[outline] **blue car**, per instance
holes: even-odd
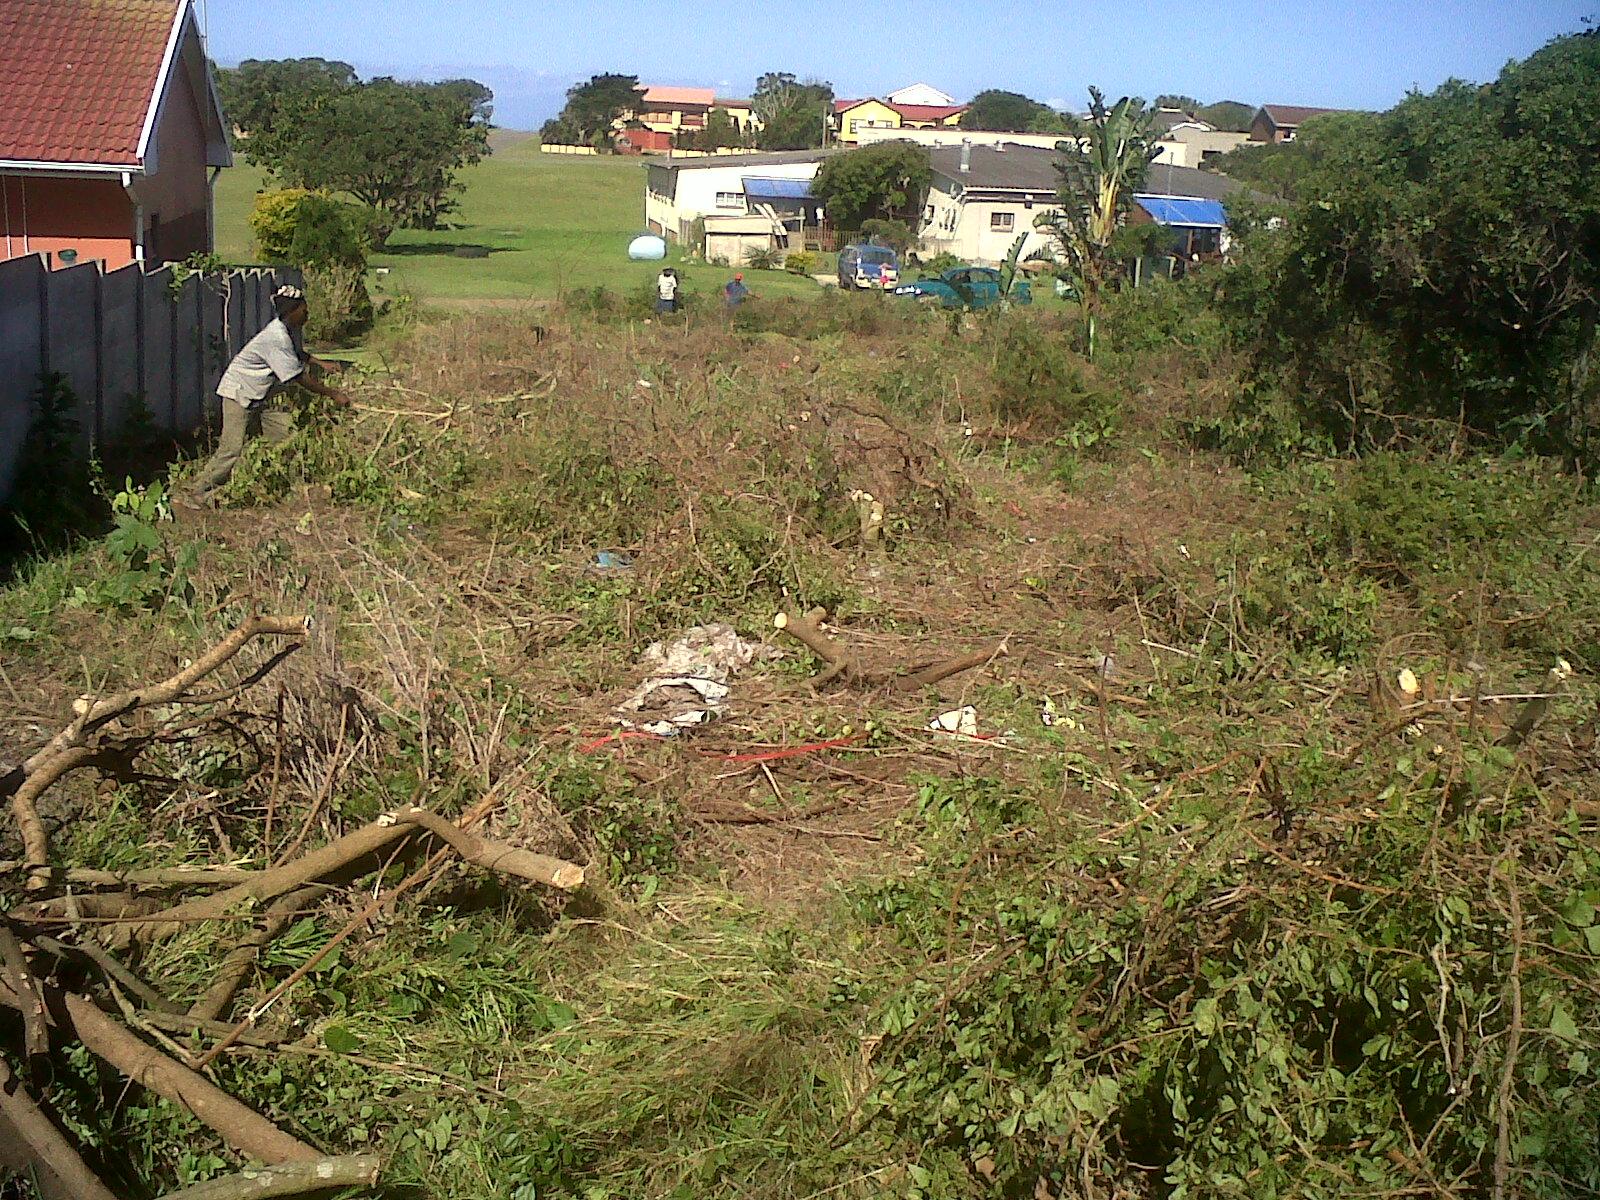
[[[889,291],[899,280],[899,261],[895,251],[889,248],[870,244],[850,244],[840,251],[838,258],[838,281],[841,288],[847,290],[876,288]]]
[[[946,270],[938,276],[899,285],[892,290],[892,295],[916,297],[937,302],[939,306],[948,309],[968,308],[976,310],[996,305],[1003,297],[1001,272],[992,268],[963,266]],[[1013,282],[1010,300],[1022,305],[1032,304],[1031,287],[1025,280]]]

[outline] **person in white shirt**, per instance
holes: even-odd
[[[657,299],[655,308],[657,313],[668,313],[677,311],[678,302],[677,298],[680,282],[676,270],[669,267],[662,270],[656,280]]]
[[[267,403],[292,382],[343,405],[350,404],[348,396],[322,382],[311,371],[330,371],[333,367],[304,351],[301,332],[310,312],[304,294],[296,287],[284,286],[273,295],[275,318],[242,348],[227,366],[216,391],[222,399],[223,427],[218,449],[195,483],[192,493],[181,502],[185,507],[196,508],[207,506],[213,493],[226,482],[237,465],[247,441],[259,436],[275,443],[285,440],[293,430],[292,415]]]

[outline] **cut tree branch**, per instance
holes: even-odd
[[[248,1170],[232,1176],[216,1179],[164,1196],[161,1200],[265,1200],[272,1197],[293,1196],[342,1188],[375,1186],[381,1171],[381,1159],[375,1153],[320,1159],[314,1162],[288,1164],[257,1170]]]
[[[0,1057],[0,1165],[8,1165],[19,1171],[32,1171],[42,1200],[116,1200],[115,1196],[87,1166],[76,1149],[29,1097],[4,1060]]]
[[[310,627],[308,618],[251,616],[203,656],[166,680],[99,699],[83,696],[73,704],[77,717],[0,784],[0,790],[9,790],[28,866],[38,872],[29,879],[30,889],[48,885],[49,839],[36,808],[39,797],[63,775],[95,758],[95,751],[86,744],[91,733],[137,708],[182,701],[190,688],[228,662],[249,642],[259,636],[307,636]]]
[[[52,1023],[137,1084],[182,1106],[219,1134],[233,1149],[270,1164],[315,1160],[324,1157],[312,1147],[299,1141],[204,1078],[150,1046],[102,1011],[88,997],[47,987],[43,990]],[[10,988],[0,988],[0,1004],[19,1010],[25,1001]]]

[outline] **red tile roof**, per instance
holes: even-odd
[[[0,0],[0,79],[4,79],[4,102],[0,104],[0,159],[137,166],[139,145],[171,34],[184,0]]]
[[[1296,127],[1312,117],[1344,110],[1328,108],[1270,104],[1262,106],[1270,121],[1277,127]]]
[[[923,120],[938,121],[966,112],[967,105],[922,105],[891,103],[887,106],[896,111],[905,120]]]

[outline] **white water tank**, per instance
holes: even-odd
[[[653,234],[643,234],[633,239],[628,246],[628,255],[631,260],[640,261],[659,261],[666,257],[666,243],[663,237]]]

